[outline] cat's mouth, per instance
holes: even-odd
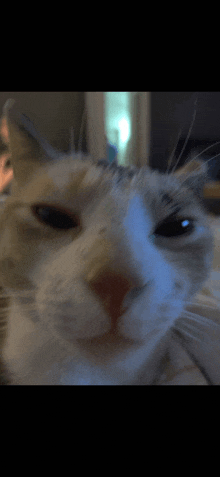
[[[131,338],[127,338],[121,334],[115,329],[111,329],[110,331],[106,333],[101,336],[90,338],[78,338],[77,341],[78,345],[87,351],[93,353],[98,351],[103,351],[107,354],[117,350],[126,350],[141,344],[142,340],[133,339]]]

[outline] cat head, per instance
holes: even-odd
[[[116,338],[120,340],[145,340],[148,334],[157,329],[168,329],[178,317],[186,303],[199,289],[208,275],[212,260],[212,238],[201,200],[203,186],[207,180],[206,169],[201,162],[191,163],[174,174],[163,174],[145,167],[138,170],[111,165],[105,161],[96,163],[89,157],[82,157],[76,154],[61,154],[54,150],[38,133],[29,119],[18,112],[13,102],[8,102],[4,110],[9,132],[9,146],[14,174],[11,195],[7,200],[1,217],[0,232],[0,278],[3,285],[16,295],[26,292],[32,296],[39,320],[48,324],[55,335],[70,344],[76,341]]]

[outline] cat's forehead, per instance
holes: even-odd
[[[108,164],[108,162],[103,160],[96,163],[88,156],[83,157],[79,155],[73,156],[66,155],[61,157],[60,161],[54,161],[48,164],[47,168],[42,170],[41,181],[51,181],[57,189],[62,190],[74,187],[76,192],[93,188],[97,190],[97,186],[107,186],[111,187],[115,185],[121,190],[136,189],[143,195],[147,190],[152,195],[165,192],[170,193],[171,196],[175,195],[176,189],[180,184],[178,180],[173,176],[159,173],[158,171],[153,171],[147,166],[140,168],[118,166],[113,164]]]
[[[161,206],[168,211],[173,211],[180,203],[182,207],[192,203],[193,198],[193,194],[182,185],[180,181],[173,175],[162,174],[157,171],[153,171],[148,167],[137,169],[111,165],[108,166],[106,162],[95,164],[90,157],[74,157],[66,155],[42,168],[27,186],[26,191],[29,199],[36,201],[42,199],[46,201],[51,200],[61,201],[64,205],[70,204],[73,199],[82,205],[86,202],[99,199],[100,200],[107,195],[113,195],[116,193],[123,198],[124,202],[128,201],[130,197],[137,193],[141,196],[146,206],[158,214],[158,210]]]
[[[117,174],[114,174],[112,170],[107,170],[103,167],[99,167],[90,157],[86,157],[63,155],[57,160],[50,161],[45,165],[41,166],[30,179],[22,190],[22,200],[29,202],[44,202],[53,203],[58,205],[69,206],[73,203],[82,207],[88,202],[90,202],[94,199],[99,200],[113,189],[118,179]]]
[[[177,205],[181,202],[182,205],[187,206],[194,201],[194,195],[192,191],[187,187],[184,181],[177,177],[173,174],[162,173],[158,171],[152,170],[148,167],[144,167],[138,170],[131,182],[131,186],[137,190],[144,198],[145,202],[158,204],[163,203],[167,207],[172,207]]]

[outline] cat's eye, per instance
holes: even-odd
[[[43,222],[44,224],[57,229],[67,230],[79,227],[80,225],[80,221],[78,216],[72,215],[58,209],[58,208],[50,206],[37,205],[32,207],[32,211],[39,221]]]
[[[194,228],[194,223],[192,219],[188,218],[180,219],[182,218],[176,219],[178,218],[170,220],[165,221],[157,227],[153,235],[155,236],[170,237],[177,237],[182,235],[188,233],[192,232]]]

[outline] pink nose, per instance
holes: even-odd
[[[111,318],[113,328],[116,326],[118,318],[125,312],[125,308],[123,306],[123,302],[125,297],[129,290],[133,288],[129,280],[123,275],[114,272],[109,269],[105,269],[97,275],[90,282],[90,286],[101,302],[105,310]]]

